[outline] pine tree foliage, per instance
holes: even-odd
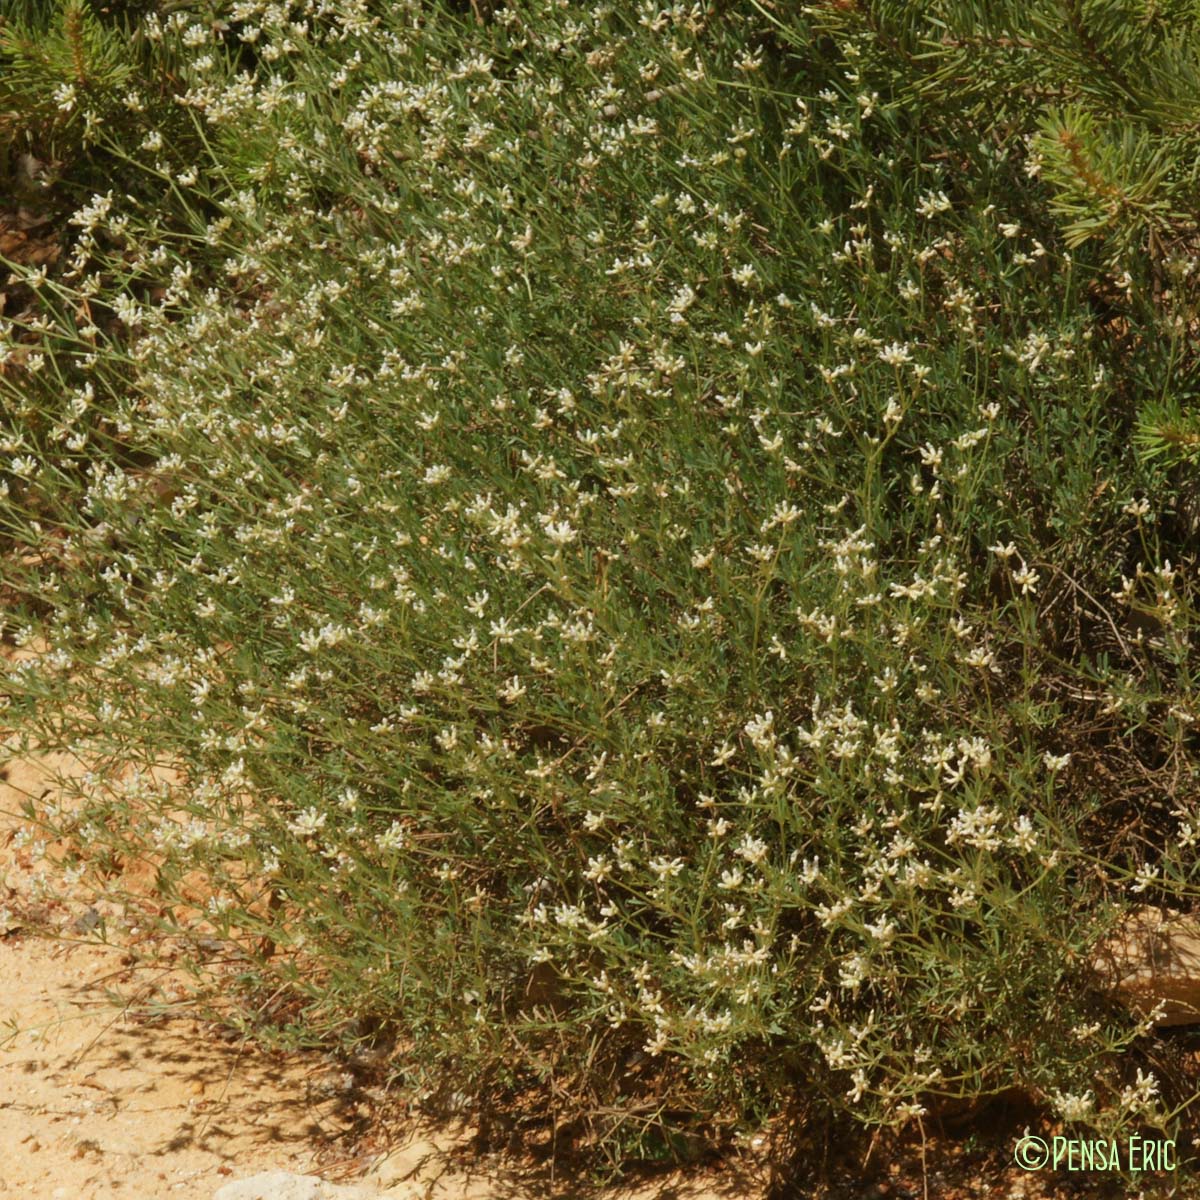
[[[930,4],[849,2],[807,10],[826,31],[841,37],[863,35],[864,51],[890,54],[898,88],[961,125],[994,126],[999,132],[1030,138],[1072,242],[1104,238],[1115,260],[1136,251],[1154,249],[1147,240],[1155,234],[1164,250],[1171,240],[1192,237],[1200,217],[1196,188],[1200,166],[1200,3],[1154,3],[1149,0],[1012,0],[981,3],[939,0]]]
[[[135,72],[136,64],[128,39],[119,29],[105,26],[85,0],[64,0],[52,6],[29,4],[0,22],[0,141],[24,142],[55,158],[71,146],[88,143],[94,127],[119,108],[120,98]]]

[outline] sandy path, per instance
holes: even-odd
[[[15,1020],[23,1031],[7,1045],[0,1060],[0,1144],[5,1147],[0,1193],[81,1200],[113,1196],[207,1198],[240,1164],[304,1171],[312,1166],[313,1144],[337,1119],[305,1096],[312,1067],[299,1061],[270,1060],[204,1034],[196,1021],[139,1021],[106,1003],[102,989],[128,977],[118,951],[15,936],[0,945],[0,979],[4,980],[3,1020]]]
[[[0,1141],[3,1150],[0,1195],[92,1200],[121,1196],[204,1200],[242,1168],[313,1170],[315,1155],[356,1119],[341,1073],[322,1055],[272,1055],[251,1049],[191,1017],[148,1014],[147,1002],[163,1005],[183,996],[182,978],[138,966],[123,946],[86,943],[76,930],[94,921],[97,911],[80,892],[55,882],[51,895],[38,891],[36,859],[14,834],[18,824],[11,815],[0,815]],[[0,767],[0,813],[13,814],[26,794],[39,795],[45,783],[38,763],[16,761]],[[125,998],[125,1008],[114,1006],[105,990]]]

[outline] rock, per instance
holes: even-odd
[[[489,1180],[487,1173],[469,1169],[464,1172],[455,1162],[454,1150],[461,1150],[470,1139],[467,1126],[459,1126],[413,1134],[408,1141],[394,1146],[373,1164],[363,1180],[380,1188],[379,1200],[494,1200],[498,1194],[494,1178]]]
[[[92,932],[102,921],[101,913],[94,907],[89,907],[71,923],[70,928],[71,932],[80,935],[86,935]]]
[[[223,1185],[214,1195],[213,1200],[377,1200],[378,1190],[357,1185],[345,1185],[330,1183],[316,1176],[295,1174],[279,1170],[262,1173]]]
[[[409,1183],[421,1185],[446,1173],[445,1148],[436,1142],[417,1136],[402,1146],[395,1147],[375,1163],[365,1177],[378,1187],[386,1189]]]
[[[1094,963],[1099,974],[1136,1011],[1148,1015],[1161,1003],[1164,1011],[1155,1024],[1159,1026],[1174,1026],[1200,1023],[1200,917],[1152,907],[1141,907],[1130,913],[1116,933],[1098,948]]]

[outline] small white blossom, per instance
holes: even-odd
[[[1136,873],[1136,881],[1131,887],[1131,891],[1138,893],[1144,892],[1160,875],[1160,867],[1142,863]]]
[[[545,531],[550,540],[558,546],[565,546],[575,541],[578,536],[577,531],[566,521],[559,522],[546,522]]]
[[[917,212],[924,217],[928,218],[951,209],[953,205],[943,191],[936,193],[926,193],[921,199],[917,207]]]
[[[912,361],[911,351],[907,345],[894,342],[886,346],[878,352],[879,359],[890,366],[899,366],[904,365]]]
[[[733,280],[744,287],[749,288],[757,281],[758,277],[756,268],[751,264],[744,264],[732,273]]]
[[[1040,576],[1024,564],[1019,570],[1012,572],[1013,582],[1021,587],[1022,595],[1036,594]]]
[[[302,812],[288,823],[289,832],[298,837],[311,837],[324,827],[329,815],[312,806]]]
[[[1094,1108],[1094,1097],[1090,1091],[1078,1095],[1056,1091],[1052,1095],[1052,1099],[1059,1114],[1064,1121],[1071,1122],[1083,1120],[1090,1116]]]

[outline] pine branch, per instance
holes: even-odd
[[[71,55],[75,82],[81,87],[87,87],[89,83],[89,73],[87,67],[87,57],[84,39],[84,29],[85,13],[77,0],[65,9],[63,19],[64,36]]]

